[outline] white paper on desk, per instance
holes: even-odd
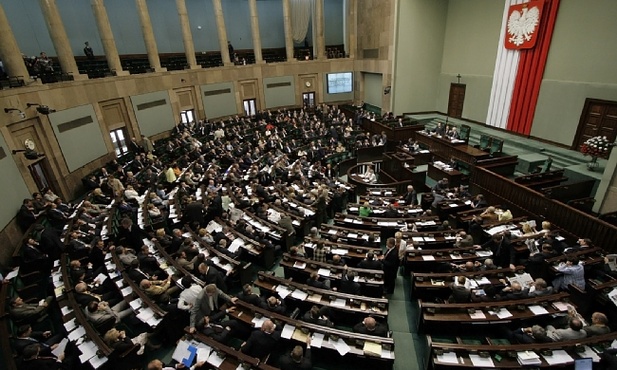
[[[459,255],[450,254],[451,259],[462,259],[462,257],[459,253]]]
[[[65,351],[66,346],[68,342],[68,340],[67,338],[63,338],[56,348],[57,349],[52,350],[52,354],[53,354],[56,356],[58,356]]]
[[[96,369],[97,369],[108,361],[108,358],[106,357],[102,357],[94,356],[88,361],[93,368]]]
[[[219,356],[217,351],[212,351],[209,356],[206,362],[212,365],[217,368],[219,368],[223,362],[224,362],[225,358]]]
[[[543,307],[539,305],[531,305],[527,308],[535,315],[549,314],[548,313],[548,311]]]
[[[295,327],[295,326],[289,324],[285,324],[283,328],[281,333],[281,337],[285,339],[291,339],[292,336],[296,328]],[[313,345],[313,343],[310,344]]]
[[[292,293],[293,290],[284,285],[278,285],[275,289],[275,290],[279,295],[282,299],[285,299],[288,295]]]
[[[53,282],[57,282],[61,280],[62,276],[61,272],[57,272],[52,274],[52,280]],[[8,279],[8,274],[7,277]]]
[[[476,255],[479,257],[488,257],[492,256],[493,253],[490,251],[476,251]]]
[[[478,368],[495,367],[492,358],[489,357],[485,358],[481,357],[478,355],[474,354],[470,354],[469,357],[473,365]]]
[[[346,355],[350,350],[350,348],[348,344],[343,340],[339,338],[336,342],[329,338],[329,342],[339,353],[342,356]]]
[[[199,347],[197,348],[196,357],[196,361],[199,362],[203,361],[206,362],[212,350],[213,349],[209,346],[200,343]]]
[[[98,280],[99,284],[101,284],[109,277],[106,274],[102,273],[100,273],[100,274],[96,276],[94,280]]]
[[[295,289],[291,294],[292,297],[303,301],[307,299],[308,295],[309,294],[299,289]]]
[[[562,302],[553,302],[552,304],[554,308],[560,311],[567,311],[569,307],[570,306],[566,303]]]
[[[475,279],[475,282],[479,285],[486,285],[491,284],[490,280],[488,278],[484,277],[477,279]]]
[[[76,320],[76,318],[74,318],[64,323],[64,326],[67,332],[70,332],[77,327]]]
[[[330,302],[331,306],[338,307],[345,307],[346,305],[346,299],[342,298],[338,298],[333,301]]]
[[[368,234],[365,234],[361,236],[360,239],[368,241],[369,239],[370,238]],[[375,241],[375,242],[379,242],[379,238],[378,237]]]
[[[131,294],[133,291],[131,286],[128,286],[121,290],[122,295],[125,297]]]
[[[455,352],[446,352],[441,355],[437,355],[437,361],[443,363],[455,364],[459,364],[459,360]]]
[[[616,340],[612,340],[614,341],[612,342],[610,348],[617,348],[617,339]]]
[[[147,324],[154,328],[155,327],[162,321],[162,318],[157,318],[156,316],[152,316],[146,321],[146,325]]]
[[[97,345],[93,342],[89,341],[84,342],[78,346],[79,350],[83,353],[79,356],[81,363],[84,363],[91,359],[92,357],[96,356],[98,349]]]
[[[503,319],[508,318],[513,316],[506,308],[502,308],[499,312],[496,313],[497,317],[501,319]]]
[[[432,255],[423,255],[422,257],[424,261],[434,261],[435,259],[436,258]]]
[[[245,244],[243,240],[241,238],[237,238],[235,239],[234,239],[228,248],[228,250],[232,253],[238,252],[236,251]]]
[[[68,306],[64,306],[61,308],[61,312],[63,316],[65,316],[71,312],[72,312],[72,309]]]
[[[85,328],[84,328],[80,326],[80,327],[69,333],[68,338],[71,341],[75,341],[80,338],[86,334]]]
[[[361,220],[354,220],[353,223],[356,224],[361,224],[364,222]]]
[[[115,283],[116,284],[118,288],[122,288],[124,285],[123,280],[119,280],[115,281]]]
[[[334,235],[337,234],[337,230],[335,229],[330,229],[329,231],[328,229],[328,234]]]
[[[261,318],[254,317],[251,321],[253,323],[255,328],[261,328],[261,327],[263,324],[268,318],[262,316]]]
[[[331,249],[330,253],[332,254],[341,255],[346,255],[348,254],[348,250],[346,249]]]
[[[381,358],[384,359],[394,359],[394,351],[392,351],[385,349],[382,346],[381,354]]]
[[[296,261],[293,266],[293,267],[298,269],[302,269],[306,268],[306,264],[305,262],[297,261]]]
[[[143,302],[142,302],[141,298],[137,298],[129,303],[130,307],[135,311],[139,310],[139,308],[141,308]]]
[[[600,361],[600,358],[597,353],[588,346],[583,346],[584,350],[584,352],[578,353],[577,354],[579,357],[584,358],[592,358],[592,361],[596,363]]]
[[[143,308],[136,316],[143,322],[147,322],[150,318],[154,316],[154,313],[151,308],[147,307],[145,308]]]
[[[319,269],[317,273],[319,274],[317,275],[326,276],[326,277],[330,276],[330,270],[326,268],[319,268]]]
[[[412,237],[412,240],[415,242],[423,242],[424,240],[424,238],[423,237],[419,237],[415,236],[416,237]]]
[[[574,359],[564,350],[554,350],[550,356],[544,355],[542,355],[546,362],[550,365],[554,365],[567,363],[574,362]]]
[[[313,334],[311,338],[311,346],[315,348],[321,348],[323,343],[324,338],[324,334],[322,333],[313,333]]]
[[[351,218],[344,218],[344,219],[343,221],[347,223],[353,223],[354,220]]]
[[[358,234],[356,233],[349,233],[348,232],[347,237],[350,238],[354,239],[358,237]]]
[[[433,237],[424,237],[424,241],[429,242],[433,242],[437,240]]]
[[[469,314],[471,319],[485,319],[486,317],[483,311],[479,310],[475,311],[477,312],[471,313]]]

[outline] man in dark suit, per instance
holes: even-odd
[[[184,221],[190,225],[191,227],[195,227],[204,225],[204,207],[203,203],[191,198],[191,202],[185,207],[184,212]]]
[[[369,316],[365,318],[362,322],[357,324],[353,328],[353,332],[357,333],[382,337],[387,337],[387,333],[388,331],[386,327],[380,323],[377,322],[374,318]]]
[[[405,201],[405,205],[418,205],[418,197],[417,193],[412,185],[408,185],[407,188],[407,192],[401,197]]]
[[[384,294],[394,294],[395,282],[400,261],[398,257],[398,253],[395,247],[395,239],[391,237],[387,239],[386,246],[387,250],[382,260],[382,266],[384,274]]]
[[[17,336],[14,341],[14,347],[17,353],[21,355],[27,346],[33,344],[38,344],[40,347],[40,355],[45,356],[51,356],[52,352],[63,339],[63,335],[59,334],[53,335],[50,331],[40,332],[34,332],[30,324],[26,324],[19,327],[17,331]]]
[[[254,330],[249,337],[247,341],[242,344],[241,351],[243,353],[256,358],[262,359],[271,353],[272,351],[277,345],[280,339],[281,331],[276,329],[276,325],[272,321],[268,319],[262,325],[260,330]]]
[[[369,252],[368,254],[367,252],[366,258],[359,262],[358,264],[358,268],[376,270],[381,270],[382,268],[382,262],[378,260],[376,260],[373,253]]]
[[[357,295],[361,295],[361,285],[357,282],[354,281],[357,275],[356,271],[350,271],[344,270],[347,271],[342,274],[339,290],[339,292],[348,294]]]
[[[303,351],[302,346],[295,346],[291,352],[282,356],[279,362],[279,366],[281,370],[312,370],[311,349],[310,345],[311,341],[310,336],[307,336],[306,343],[307,344],[306,351]]]

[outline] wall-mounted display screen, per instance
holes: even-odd
[[[327,93],[330,94],[344,93],[348,93],[353,91],[353,72],[344,72],[342,73],[333,73],[327,74]]]

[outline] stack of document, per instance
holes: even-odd
[[[535,352],[531,351],[520,351],[522,352],[517,352],[517,359],[518,361],[522,366],[539,365],[542,363],[539,356]]]

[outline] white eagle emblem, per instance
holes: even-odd
[[[540,12],[537,6],[530,8],[523,8],[521,14],[518,10],[514,10],[511,14],[508,20],[507,29],[508,34],[512,36],[507,40],[517,46],[519,46],[526,42],[530,41],[535,30],[539,22]]]

